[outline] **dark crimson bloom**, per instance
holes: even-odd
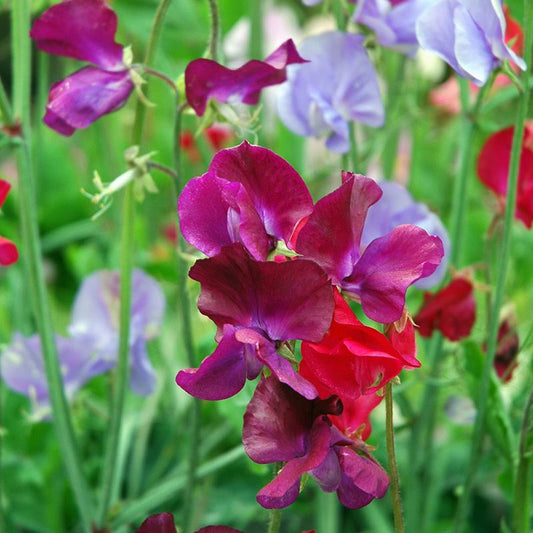
[[[363,249],[361,245],[361,238],[368,209],[380,199],[382,192],[375,180],[343,171],[343,182],[340,187],[317,202],[312,213],[298,235],[296,242],[296,251],[319,264],[329,275],[333,284],[338,286],[350,296],[361,301],[364,312],[372,319],[384,323],[392,323],[402,316],[407,288],[416,281],[432,274],[438,266],[444,254],[441,240],[417,226],[405,224],[397,226],[388,234],[373,240]]]
[[[256,379],[265,364],[277,378],[307,398],[316,398],[317,390],[297,373],[290,362],[278,354],[276,349],[282,341],[297,339],[320,342],[331,322],[334,304],[332,288],[323,270],[314,262],[303,260],[282,262],[256,262],[239,243],[223,248],[219,254],[209,259],[197,261],[188,274],[202,286],[198,304],[200,312],[213,320],[218,328],[216,338],[219,344],[215,351],[203,361],[198,369],[186,369],[179,372],[176,378],[177,383],[191,395],[208,400],[218,400],[228,398],[241,390],[247,378]]]
[[[179,198],[178,207],[181,230],[185,239],[208,256],[218,254],[222,247],[237,242],[241,242],[256,260],[264,260],[280,239],[288,244],[298,222],[312,212],[312,199],[305,183],[296,171],[282,158],[266,148],[252,145],[245,141],[236,147],[222,150],[216,154],[205,174],[188,182]]]
[[[141,525],[139,529],[137,529],[136,533],[176,533],[176,527],[174,521],[173,515],[166,512],[150,515]],[[206,526],[196,531],[195,533],[242,533],[241,531],[227,526]]]
[[[499,378],[506,382],[510,381],[513,373],[518,364],[516,359],[519,349],[519,338],[513,323],[513,319],[507,318],[500,323],[497,340],[497,346],[494,363],[494,368]]]
[[[354,400],[362,395],[376,392],[401,372],[402,368],[412,368],[421,366],[414,356],[403,356],[383,334],[372,328],[364,325],[360,322],[338,291],[334,291],[335,309],[329,330],[320,343],[302,342],[302,360],[300,373],[313,383],[320,382],[332,394],[339,396],[343,401],[347,398]],[[314,379],[308,379],[311,374]]]
[[[255,60],[249,61],[238,69],[229,69],[212,60],[203,58],[192,61],[185,70],[185,79],[186,97],[189,104],[199,117],[204,114],[208,101],[211,97],[221,102],[238,103],[253,105],[258,104],[260,92],[265,87],[282,83],[286,80],[286,69],[287,65],[306,62],[298,53],[293,41],[289,39],[281,45],[263,61]]]
[[[478,158],[477,173],[480,180],[497,195],[503,206],[507,192],[508,175],[514,127],[512,126],[495,133],[488,138],[483,147]],[[515,217],[523,222],[527,228],[531,228],[533,221],[533,121],[529,121],[526,125],[522,142],[522,147],[519,170],[516,210]]]
[[[336,395],[325,399],[308,400],[272,377],[262,378],[244,415],[243,442],[246,452],[253,461],[261,464],[279,462],[286,463],[275,479],[258,492],[257,501],[265,508],[283,508],[293,503],[299,495],[301,476],[309,473],[326,493],[336,491],[340,502],[348,508],[357,509],[384,495],[388,487],[388,476],[369,456],[357,454],[357,443],[344,435],[333,424],[327,415],[339,415],[342,411],[342,403]]]
[[[19,256],[18,250],[15,244],[8,239],[0,235],[0,266],[9,266],[15,263]],[[2,207],[10,190],[11,186],[7,181],[0,179],[0,208]]]
[[[89,62],[92,66],[85,67],[52,86],[44,120],[48,126],[63,135],[72,135],[76,129],[83,129],[103,115],[113,112],[123,106],[134,88],[130,75],[130,67],[123,62],[123,47],[115,42],[115,35],[117,27],[117,17],[104,0],[65,0],[48,9],[35,22],[30,33],[38,48],[44,52]]]
[[[467,277],[456,277],[444,288],[435,294],[425,293],[422,307],[414,319],[419,328],[419,333],[425,337],[430,337],[435,330],[440,331],[448,340],[456,341],[469,335],[476,319],[476,306],[472,283]]]

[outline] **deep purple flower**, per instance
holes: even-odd
[[[340,502],[348,508],[356,509],[366,505],[375,498],[382,498],[388,487],[388,477],[381,467],[368,457],[360,455],[355,451],[356,443],[344,435],[332,424],[327,415],[339,415],[342,411],[342,403],[336,395],[324,400],[308,400],[274,378],[270,377],[261,379],[244,415],[243,442],[246,452],[253,461],[260,463],[287,462],[276,478],[258,493],[257,500],[265,508],[283,508],[293,503],[299,494],[301,477],[306,473],[310,474],[325,492],[336,491]]]
[[[379,185],[383,193],[380,199],[368,209],[367,215],[361,239],[361,246],[365,249],[373,240],[388,234],[396,227],[403,224],[412,224],[425,230],[428,234],[438,236],[443,244],[444,255],[439,265],[432,275],[417,280],[413,285],[425,289],[433,287],[441,281],[446,270],[450,248],[450,241],[446,230],[439,217],[424,204],[419,202],[415,202],[408,190],[403,186],[397,183],[382,180]]]
[[[253,105],[258,103],[261,90],[266,87],[284,82],[286,78],[286,67],[291,64],[306,62],[299,54],[292,40],[288,39],[263,61],[255,60],[249,61],[237,69],[229,69],[212,60],[203,58],[192,61],[185,70],[185,79],[186,97],[189,104],[199,117],[204,114],[208,100],[212,98],[221,102],[238,103]]]
[[[525,70],[526,66],[522,58],[518,57],[505,43],[506,24],[501,0],[438,0],[427,9],[419,18],[416,25],[417,38],[422,47],[437,54],[443,59],[461,76],[470,79],[478,85],[483,85],[487,80],[491,72],[505,60],[513,61],[520,69]]]
[[[173,515],[167,512],[151,515],[145,519],[139,528],[135,533],[176,533],[176,527],[174,521]],[[230,527],[217,525],[218,526],[205,526],[195,532],[197,533],[242,533],[241,531]]]
[[[415,28],[416,20],[420,15],[430,4],[431,0],[358,0],[353,18],[355,22],[362,24],[372,29],[375,33],[378,41],[382,46],[393,48],[411,57],[416,53],[418,46]]]
[[[50,414],[50,403],[40,339],[38,335],[34,335],[29,338],[24,338],[20,333],[15,333],[11,342],[3,351],[0,359],[1,377],[9,388],[29,397],[32,404],[33,416],[37,419],[47,418]],[[66,397],[70,400],[83,384],[96,375],[109,370],[114,363],[97,357],[90,343],[84,343],[77,340],[56,336],[56,344]]]
[[[349,122],[354,120],[373,127],[380,127],[384,121],[384,109],[380,94],[376,73],[363,45],[365,36],[333,31],[310,37],[302,42],[299,48],[303,56],[311,61],[305,64],[289,66],[288,71],[288,80],[280,89],[278,97],[278,112],[281,120],[288,128],[300,135],[326,138],[326,146],[331,150],[337,152],[347,152],[349,148]]]
[[[380,187],[374,180],[362,176],[343,172],[343,185],[317,202],[313,212],[299,233],[295,249],[305,257],[317,262],[329,275],[333,283],[350,295],[360,300],[365,313],[374,320],[384,323],[392,323],[400,318],[405,302],[405,292],[412,283],[433,273],[439,264],[444,253],[442,243],[438,237],[428,235],[426,231],[414,225],[400,225],[384,236],[372,240],[363,251],[361,240],[368,209],[379,200],[382,194]]]
[[[120,275],[118,271],[103,270],[90,275],[84,280],[75,299],[69,331],[71,337],[92,345],[102,360],[116,364],[119,339]],[[165,303],[164,296],[157,281],[140,270],[134,270],[132,280],[132,298],[130,330],[131,371],[130,386],[137,395],[149,395],[155,387],[155,373],[148,358],[146,342],[156,336],[163,318]]]
[[[181,229],[185,239],[208,256],[216,255],[223,246],[240,241],[256,260],[264,260],[280,238],[288,244],[297,222],[311,213],[313,204],[310,194],[303,180],[286,161],[268,149],[248,144],[245,140],[239,146],[221,151],[215,155],[206,174],[188,182],[179,198],[178,207]]]
[[[216,340],[220,342],[214,352],[203,361],[198,369],[186,369],[179,372],[176,378],[177,383],[191,395],[208,400],[216,400],[228,398],[242,389],[247,379],[256,379],[265,364],[277,378],[308,398],[317,397],[316,389],[300,376],[289,361],[278,354],[276,349],[280,342],[293,339],[321,340],[331,322],[334,305],[332,288],[323,270],[313,262],[305,260],[288,261],[283,263],[255,261],[239,243],[223,248],[219,254],[211,258],[197,261],[190,271],[190,278],[200,282],[202,286],[198,304],[201,313],[212,319],[218,327]]]
[[[34,22],[30,35],[35,41],[37,47],[44,52],[89,62],[94,66],[85,67],[52,86],[44,120],[48,126],[63,135],[72,135],[76,129],[83,129],[103,115],[115,111],[124,105],[134,88],[128,66],[123,63],[123,47],[115,42],[117,23],[116,14],[109,8],[104,0],[65,0],[48,9]]]

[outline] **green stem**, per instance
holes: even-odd
[[[0,80],[0,119],[8,126],[13,125],[13,118],[10,104],[1,79]]]
[[[399,479],[397,463],[395,454],[393,416],[393,408],[392,383],[387,383],[385,392],[386,412],[386,438],[389,469],[390,481],[390,487],[393,506],[393,510],[395,529],[396,533],[404,533],[404,528],[400,490]]]
[[[263,4],[262,0],[249,0],[250,26],[249,55],[251,60],[252,59],[264,60],[263,41]]]
[[[18,156],[21,223],[23,230],[25,251],[23,253],[29,278],[27,282],[31,295],[37,327],[41,341],[48,389],[52,410],[54,426],[63,460],[80,513],[84,531],[90,532],[93,515],[89,489],[83,474],[68,405],[65,396],[49,307],[42,265],[36,202],[31,151],[30,92],[31,55],[29,38],[30,6],[29,0],[20,0],[12,4],[13,93],[13,108],[14,116],[6,116],[7,121],[13,123],[15,117],[19,119],[22,127],[22,136]]]
[[[339,531],[340,519],[340,510],[338,498],[335,493],[328,493],[323,491],[317,486],[316,505],[316,530],[331,533],[336,533]]]
[[[130,370],[130,348],[129,343],[131,312],[133,256],[134,243],[135,201],[133,181],[125,187],[123,202],[120,268],[120,288],[119,349],[114,388],[111,395],[110,420],[103,470],[102,491],[98,514],[99,525],[105,525],[112,498],[113,488],[116,484],[115,476],[118,471],[119,455],[120,449],[119,445],[124,407]],[[161,0],[155,15],[149,40],[144,60],[144,65],[151,65],[162,28],[164,17],[172,0]],[[133,143],[137,145],[142,144],[146,111],[144,104],[137,100],[135,119],[133,129]]]
[[[533,35],[533,6],[529,0],[524,0],[525,59],[528,67],[523,74],[524,91],[520,96],[514,131],[510,160],[503,234],[498,259],[496,274],[496,284],[490,314],[490,324],[487,345],[487,352],[479,389],[478,407],[471,446],[470,456],[464,489],[460,499],[456,516],[454,532],[458,533],[462,531],[468,516],[471,495],[480,457],[483,438],[485,434],[489,384],[497,346],[497,337],[499,325],[499,316],[504,297],[505,283],[509,261],[511,242],[511,234],[516,201],[520,157],[529,97],[529,67],[531,63],[531,47]]]
[[[524,412],[521,430],[519,449],[519,461],[516,474],[513,509],[513,529],[514,533],[529,533],[530,513],[529,507],[530,503],[530,463],[531,459],[528,455],[527,442],[531,424],[531,418],[533,407],[533,389],[529,396]]]
[[[208,0],[209,5],[210,17],[210,29],[211,27],[208,49],[208,58],[209,58],[217,62],[218,58],[218,49],[220,38],[220,16],[219,11],[218,4],[217,0]]]
[[[270,509],[269,516],[269,521],[267,531],[267,533],[279,533],[280,529],[281,521],[281,509]],[[273,475],[276,476],[283,467],[283,462],[276,462],[274,465]]]

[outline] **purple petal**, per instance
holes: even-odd
[[[122,60],[123,48],[114,41],[117,25],[117,18],[115,13],[109,8],[104,0],[66,0],[53,6],[43,13],[34,23],[30,33],[39,49],[48,53],[86,61],[108,71],[123,69]]]
[[[199,310],[214,321],[220,329],[226,324],[247,328],[258,329],[270,340],[280,340],[299,339],[317,342],[321,340],[331,322],[334,305],[332,288],[323,270],[314,262],[303,260],[290,261],[283,263],[254,261],[239,243],[223,248],[221,253],[212,258],[198,261],[191,269],[189,274],[191,278],[201,283],[202,287],[198,303]]]
[[[198,369],[183,369],[176,375],[176,383],[191,395],[204,400],[220,400],[228,398],[238,393],[243,387],[246,381],[246,361],[244,353],[244,345],[235,339],[235,328],[228,325],[224,328],[224,335],[214,352],[203,360]]]
[[[154,392],[156,384],[156,375],[153,367],[150,362],[146,348],[146,344],[144,339],[138,338],[131,348],[131,365],[130,388],[136,394],[142,396],[148,396]]]
[[[173,516],[167,512],[151,515],[145,520],[144,520],[140,527],[135,533],[176,533],[176,529]]]
[[[110,72],[91,67],[85,67],[52,86],[49,96],[49,100],[44,121],[48,126],[63,135],[71,135],[75,129],[83,129],[102,116],[117,110],[125,104],[134,87],[129,75],[128,71]]]
[[[331,448],[324,461],[310,473],[317,482],[322,490],[326,492],[332,492],[338,489],[341,479],[342,472],[336,451]]]
[[[209,59],[198,59],[190,62],[185,71],[186,100],[200,117],[204,114],[208,100],[212,98],[221,102],[242,103],[253,105],[258,103],[260,91],[265,87],[281,83],[286,80],[286,68],[288,64],[305,62],[297,53],[292,40],[288,40],[269,56],[266,61],[251,60],[238,69],[229,69]]]
[[[352,509],[357,509],[366,505],[374,499],[383,497],[387,490],[389,483],[388,477],[384,470],[377,464],[369,459],[361,456],[351,449],[344,447],[337,450],[342,472],[342,480],[337,492],[340,502],[345,506]]]
[[[259,504],[266,508],[283,508],[293,503],[299,494],[299,487],[301,476],[319,466],[325,459],[330,449],[329,442],[330,441],[331,429],[326,417],[320,417],[315,419],[309,435],[307,444],[308,448],[306,455],[289,460],[274,480],[262,489],[257,495],[257,500]]]
[[[348,122],[355,120],[374,127],[382,126],[384,119],[384,110],[375,71],[363,45],[364,36],[345,33],[336,31],[313,36],[303,41],[299,48],[303,56],[311,61],[305,64],[289,66],[288,71],[288,80],[279,91],[278,100],[278,113],[283,123],[294,132],[301,135],[313,135],[318,138],[327,136],[327,144],[330,149],[339,152],[346,152],[349,148],[349,135]]]
[[[445,274],[450,250],[450,241],[446,229],[437,215],[429,210],[425,203],[415,202],[406,188],[398,183],[385,181],[378,184],[384,193],[380,200],[370,207],[368,211],[361,240],[362,247],[366,247],[374,239],[387,235],[397,226],[403,224],[412,224],[426,230],[428,234],[437,236],[441,239],[444,250],[444,256],[439,266],[432,275],[421,279],[414,284],[420,288],[431,288],[440,282]]]
[[[221,151],[216,154],[209,168],[209,173],[214,173],[217,177],[233,182],[241,183],[247,191],[254,206],[261,219],[268,234],[288,243],[296,225],[301,219],[309,215],[313,208],[312,198],[305,183],[293,167],[282,158],[270,150],[259,146],[251,145],[245,141],[238,146]]]
[[[305,454],[308,438],[313,422],[313,403],[307,400],[272,376],[268,378],[262,378],[257,387],[244,415],[243,434],[243,444],[248,455],[254,462],[262,464],[283,461],[287,461]]]
[[[206,526],[196,531],[195,533],[243,533],[242,531],[238,530],[235,529],[228,526]]]
[[[360,175],[346,174],[345,177],[349,176],[340,187],[317,202],[313,212],[299,234],[296,244],[296,251],[319,264],[331,277],[334,284],[340,285],[343,279],[352,273],[354,265],[359,258],[360,241],[367,212],[370,206],[379,200],[381,193],[379,186],[371,179]]]
[[[359,295],[364,312],[372,319],[384,323],[392,323],[400,318],[405,302],[405,292],[412,283],[433,273],[439,264],[444,254],[442,243],[438,237],[430,236],[422,229],[412,225],[399,225],[387,236],[376,239],[370,243],[357,263],[351,276],[344,280],[342,288]]]

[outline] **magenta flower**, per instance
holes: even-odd
[[[223,248],[219,254],[211,258],[197,261],[189,273],[191,278],[200,282],[202,287],[198,303],[199,310],[214,321],[218,329],[216,338],[219,344],[213,353],[204,360],[198,369],[186,369],[179,372],[176,378],[177,384],[190,394],[202,399],[217,400],[228,398],[241,390],[247,379],[256,379],[265,364],[281,382],[287,384],[305,397],[311,399],[317,396],[316,389],[298,374],[288,360],[278,355],[276,348],[284,340],[299,339],[320,341],[331,323],[334,305],[332,288],[323,270],[312,261],[298,260],[281,263],[255,261],[239,243]]]
[[[192,61],[185,70],[185,79],[186,97],[189,104],[199,117],[204,114],[208,100],[212,98],[221,102],[238,103],[253,105],[258,103],[260,93],[263,88],[281,83],[286,80],[286,66],[292,64],[305,62],[306,60],[300,57],[292,40],[288,39],[263,61],[255,60],[249,61],[237,69],[229,69],[212,60],[203,58]]]
[[[30,35],[35,41],[37,47],[44,52],[89,62],[92,66],[85,67],[52,86],[44,120],[48,126],[63,135],[70,136],[77,129],[83,129],[103,115],[113,112],[124,105],[134,88],[130,75],[129,67],[123,63],[123,47],[115,42],[117,23],[116,14],[109,8],[104,0],[65,0],[48,9],[34,22]]]
[[[336,395],[325,399],[308,400],[274,378],[270,377],[261,379],[244,415],[243,442],[247,454],[254,461],[261,464],[279,462],[287,462],[275,479],[258,492],[257,500],[264,508],[283,508],[293,503],[299,495],[301,477],[308,472],[326,493],[336,491],[340,502],[348,508],[356,509],[365,506],[374,499],[383,497],[388,487],[388,477],[381,467],[370,458],[356,453],[356,442],[345,436],[332,424],[327,415],[339,415],[342,411],[342,403]]]
[[[483,85],[487,80],[491,72],[506,60],[514,62],[520,69],[525,70],[527,64],[505,43],[506,23],[501,0],[438,0],[430,5],[418,19],[416,25],[416,31],[419,43],[424,49],[434,52],[449,64],[460,76],[471,79],[476,85]],[[440,31],[434,31],[437,26]]]
[[[288,244],[297,223],[312,212],[313,203],[306,185],[296,171],[283,159],[268,149],[248,144],[245,140],[239,146],[221,151],[214,156],[207,173],[188,182],[179,199],[178,208],[182,233],[188,242],[210,257],[219,253],[222,247],[237,242],[242,243],[256,260],[265,260],[280,238]]]
[[[363,250],[361,240],[368,209],[380,199],[382,192],[375,180],[343,171],[343,185],[317,202],[313,212],[299,233],[296,244],[296,251],[305,257],[317,262],[329,275],[333,284],[361,302],[364,311],[371,319],[384,323],[392,323],[400,318],[404,306],[406,290],[412,283],[433,273],[443,257],[443,247],[440,239],[413,225],[404,224],[396,227],[387,235],[374,239]]]

